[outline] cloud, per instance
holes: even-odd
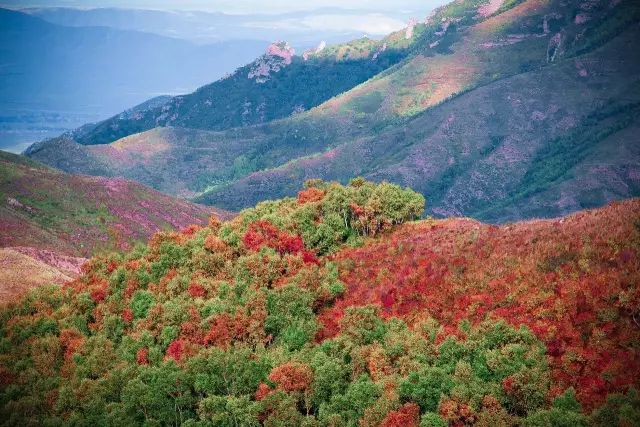
[[[400,20],[377,13],[371,13],[367,14],[327,14],[309,15],[299,19],[293,19],[265,20],[249,22],[243,25],[247,27],[261,29],[276,29],[292,31],[299,31],[318,30],[340,32],[360,32],[375,35],[384,35],[406,27],[406,23]]]

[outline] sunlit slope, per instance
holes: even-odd
[[[638,45],[640,8],[634,1],[569,2],[529,0],[488,13],[484,3],[468,1],[452,3],[415,28],[409,40],[401,32],[386,38],[402,47],[409,43],[406,58],[369,80],[305,113],[259,125],[215,131],[168,126],[134,134],[110,144],[86,147],[67,137],[34,145],[27,154],[64,170],[110,176],[123,175],[163,191],[235,210],[267,198],[293,194],[305,179],[317,177],[345,181],[359,174],[375,180],[386,179],[418,189],[432,201],[426,211],[439,215],[469,215],[495,222],[534,216],[552,216],[601,205],[607,201],[638,195],[637,104],[640,97]],[[314,56],[342,57],[341,50],[328,47]],[[356,44],[370,59],[370,42]]]

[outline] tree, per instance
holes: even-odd
[[[310,367],[302,363],[288,362],[274,368],[269,375],[269,380],[276,384],[276,386],[286,392],[297,391],[307,391],[313,379],[313,372]]]
[[[260,425],[258,416],[261,406],[256,402],[251,401],[248,396],[242,396],[238,397],[232,396],[210,396],[202,399],[198,405],[197,413],[200,419],[207,421],[216,426],[225,427],[233,427],[242,426],[251,427]]]
[[[442,397],[448,395],[454,384],[452,379],[443,368],[433,367],[426,367],[419,371],[410,373],[407,378],[400,382],[399,393],[402,400],[415,402],[420,405],[421,411],[430,412],[435,412]]]

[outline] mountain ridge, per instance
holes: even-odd
[[[100,165],[97,173],[126,175],[166,191],[235,210],[250,206],[263,198],[289,196],[305,179],[319,177],[344,182],[358,174],[374,180],[385,179],[420,189],[435,205],[427,207],[432,215],[467,215],[500,222],[535,216],[556,216],[616,199],[638,195],[636,136],[637,111],[632,100],[640,97],[637,76],[639,59],[635,52],[638,29],[633,17],[640,16],[639,8],[631,2],[591,2],[588,21],[581,2],[561,3],[529,0],[475,22],[477,3],[463,3],[460,15],[449,15],[446,8],[431,17],[436,24],[422,24],[412,48],[415,52],[382,73],[304,113],[264,124],[213,132],[172,127],[142,133],[103,146],[85,147],[66,140],[62,152],[77,152],[78,162],[59,156],[55,140],[35,146],[29,154],[76,173]],[[568,153],[582,146],[603,153],[614,166],[599,182],[586,166],[591,159],[575,163]],[[561,177],[544,166],[543,156],[556,159]],[[600,108],[611,112],[609,119],[593,124]],[[623,145],[626,157],[611,152],[615,142]],[[149,153],[143,163],[134,160],[140,151]],[[589,180],[592,196],[577,183]],[[524,179],[524,171],[535,181],[536,191]],[[561,143],[561,151],[548,152],[554,141]],[[593,130],[601,140],[587,142]],[[334,56],[339,49],[325,48],[323,52]],[[497,164],[502,169],[498,178],[492,175]],[[629,136],[621,140],[614,134],[619,131]],[[552,190],[552,182],[561,179],[558,189]],[[486,207],[489,200],[501,209]],[[558,95],[566,86],[567,96]],[[622,60],[618,52],[628,52]]]

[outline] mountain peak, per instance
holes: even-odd
[[[295,49],[289,45],[289,43],[285,41],[278,41],[269,45],[264,55],[255,61],[248,74],[248,79],[255,79],[256,83],[264,83],[269,80],[272,73],[277,73],[282,68],[291,64],[293,56],[295,55]]]

